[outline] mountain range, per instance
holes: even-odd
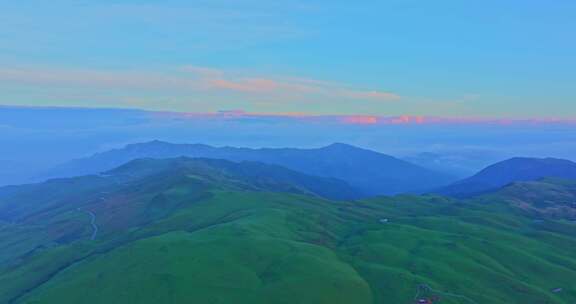
[[[345,144],[338,143],[315,149],[277,148],[266,148],[258,149],[227,147],[216,147],[200,144],[176,144],[158,141],[153,141],[148,143],[132,144],[120,149],[116,149],[66,163],[51,170],[45,174],[45,178],[78,176],[103,172],[138,158],[169,158],[182,156],[221,159],[236,161],[253,161],[282,166],[295,171],[310,175],[339,179],[346,182],[366,196],[395,194],[400,193],[417,193],[447,185],[455,180],[453,177],[418,166],[391,156]]]

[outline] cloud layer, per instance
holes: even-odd
[[[145,100],[153,96],[161,96],[165,99],[175,97],[187,99],[191,107],[183,110],[193,110],[194,101],[218,98],[223,102],[229,102],[233,105],[233,100],[240,99],[248,103],[267,103],[273,109],[275,103],[305,103],[309,106],[328,104],[332,102],[395,102],[402,98],[397,94],[382,90],[366,90],[358,89],[353,86],[311,79],[281,76],[248,75],[232,71],[194,66],[186,66],[158,71],[66,69],[12,68],[0,68],[0,80],[4,85],[14,87],[31,87],[57,90],[62,88],[70,89],[74,92],[86,92],[85,100],[90,98],[90,91],[106,91],[113,95],[131,96],[132,105],[147,108],[150,104],[138,104],[139,97]],[[84,106],[80,97],[77,105]],[[162,105],[157,105],[156,109],[161,109]],[[99,97],[94,96],[93,100]]]

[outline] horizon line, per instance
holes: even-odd
[[[239,109],[221,110],[210,112],[196,112],[169,110],[157,110],[125,107],[69,106],[48,105],[44,106],[28,105],[6,105],[0,104],[0,109],[28,109],[51,110],[88,110],[123,111],[134,111],[152,114],[156,118],[191,119],[224,119],[261,118],[274,118],[326,122],[337,122],[352,125],[371,125],[426,124],[497,124],[501,125],[520,124],[576,124],[576,118],[542,117],[514,117],[492,116],[453,116],[419,115],[406,114],[398,115],[368,114],[350,114],[328,113],[324,114],[300,112],[252,112]]]

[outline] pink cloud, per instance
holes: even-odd
[[[441,124],[450,125],[499,125],[503,126],[510,125],[558,124],[567,125],[571,125],[576,124],[576,119],[556,119],[552,118],[532,119],[487,118],[471,117],[439,117],[410,115],[392,116],[364,115],[313,115],[305,113],[295,112],[281,112],[277,113],[255,112],[246,112],[242,110],[231,110],[208,113],[165,112],[153,112],[160,118],[171,118],[196,120],[207,119],[228,119],[263,118],[296,119],[300,121],[326,123],[338,123],[352,125],[372,125],[376,126],[397,125],[437,125]]]
[[[129,94],[132,98],[129,105],[138,105],[146,95],[137,96],[145,90],[147,95],[151,92],[164,96],[185,96],[192,100],[195,94],[201,94],[202,98],[208,94],[225,92],[240,93],[246,101],[259,100],[265,100],[269,103],[302,102],[328,104],[336,102],[359,101],[393,101],[401,98],[396,94],[379,90],[357,90],[348,85],[341,84],[312,79],[278,76],[252,76],[237,72],[205,67],[191,66],[183,66],[175,69],[159,71],[71,69],[6,68],[0,68],[0,81],[36,86],[90,89],[109,89],[121,95]],[[236,96],[217,96],[224,99]]]
[[[343,117],[342,121],[347,124],[352,124],[367,125],[376,124],[379,122],[379,118],[377,116],[361,115],[355,115],[351,116],[347,116]]]
[[[412,121],[411,117],[406,115],[402,115],[402,116],[394,118],[390,120],[390,123],[395,124],[407,124],[412,122]]]
[[[313,79],[288,77],[240,77],[231,73],[220,70],[209,68],[193,66],[186,66],[182,70],[193,73],[200,77],[208,89],[218,90],[235,91],[244,93],[297,94],[311,94],[324,96],[334,98],[342,98],[364,100],[396,100],[401,99],[399,95],[389,92],[373,90],[371,91],[355,90],[341,85]]]

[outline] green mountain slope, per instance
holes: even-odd
[[[264,189],[259,175],[239,179],[239,173],[223,173],[210,166],[188,165],[189,160],[172,160],[171,166],[149,161],[136,162],[96,179],[95,190],[88,191],[87,178],[78,179],[80,194],[71,184],[69,196],[58,193],[60,201],[47,195],[49,184],[35,194],[26,190],[28,200],[52,199],[49,209],[35,210],[30,214],[14,213],[0,224],[0,303],[360,303],[414,303],[417,297],[440,297],[440,303],[573,303],[576,299],[576,255],[576,224],[565,220],[536,218],[508,202],[509,198],[499,194],[463,201],[433,196],[402,196],[355,201],[329,201],[308,191],[278,191],[276,185],[285,183],[268,180]],[[18,203],[1,198],[0,207],[5,208]],[[177,174],[184,166],[186,174]],[[96,197],[85,194],[96,191]]]

